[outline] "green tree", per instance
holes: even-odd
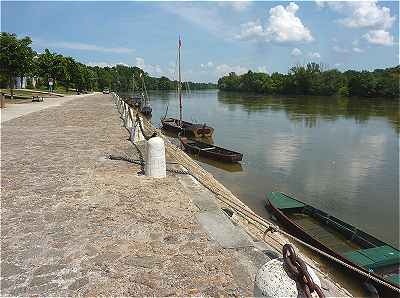
[[[7,78],[10,90],[12,100],[13,98],[14,77],[18,76],[22,77],[31,73],[33,66],[33,58],[35,54],[33,50],[30,48],[31,40],[29,37],[18,39],[16,35],[4,32],[1,32],[0,39],[0,45],[1,49],[0,54],[0,73],[3,78]]]

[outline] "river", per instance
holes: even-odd
[[[205,123],[215,128],[213,140],[215,144],[244,153],[243,163],[232,166],[200,160],[200,164],[210,172],[245,203],[261,216],[268,217],[269,215],[265,208],[265,194],[270,191],[281,191],[293,194],[297,198],[313,206],[323,210],[399,248],[399,117],[398,101],[383,99],[271,96],[225,92],[215,90],[193,91],[189,94],[184,94],[183,105],[184,120]],[[179,104],[175,92],[154,92],[150,93],[153,110],[152,123],[158,126],[168,106],[168,115],[177,117]]]

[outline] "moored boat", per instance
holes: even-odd
[[[237,162],[241,161],[243,156],[241,153],[230,150],[213,145],[208,144],[203,142],[188,139],[184,137],[181,137],[180,140],[181,143],[186,150],[199,155],[200,156],[220,161],[227,162]]]
[[[142,97],[140,96],[132,96],[131,98],[131,102],[134,107],[138,107],[140,106],[142,101]]]
[[[147,116],[150,116],[152,113],[152,107],[150,105],[146,105],[141,108],[141,113]]]
[[[187,122],[182,120],[182,92],[181,87],[182,83],[181,76],[181,57],[180,52],[182,43],[179,36],[178,51],[178,83],[177,87],[179,102],[179,119],[169,117],[169,118],[165,117],[161,118],[162,128],[166,131],[173,132],[178,134],[179,132],[183,136],[188,136],[197,138],[204,137],[211,137],[213,133],[214,129],[210,127],[205,124],[199,124]]]
[[[161,119],[163,129],[170,132],[179,133],[184,136],[191,137],[199,138],[204,137],[212,137],[214,129],[210,127],[205,124],[196,124],[184,121],[180,121],[179,119],[172,118],[168,117],[170,118],[165,118]]]
[[[346,223],[341,220],[285,194],[280,192],[271,192],[267,194],[267,207],[274,215],[287,229],[292,235],[322,250],[332,256],[357,269],[362,271],[366,274],[373,275],[377,280],[382,282],[373,282],[381,295],[399,295],[400,291],[400,251],[394,247]]]

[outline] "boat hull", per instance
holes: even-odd
[[[233,163],[241,161],[243,156],[241,153],[236,152],[219,147],[201,142],[197,141],[189,140],[185,138],[180,138],[180,141],[184,148],[188,151],[203,157],[219,161]],[[207,147],[204,149],[200,148],[202,147]]]
[[[144,107],[141,109],[141,113],[144,115],[148,116],[152,114],[152,108],[150,107]]]
[[[266,208],[271,211],[276,218],[284,227],[288,232],[297,238],[313,246],[338,259],[345,263],[362,271],[367,274],[373,275],[380,280],[390,284],[394,287],[400,288],[399,286],[389,281],[382,276],[373,272],[370,272],[368,269],[353,262],[336,251],[328,247],[322,243],[317,239],[308,233],[299,225],[290,218],[279,208],[277,208],[267,197]],[[380,283],[374,282],[373,284],[384,297],[399,297],[399,293],[392,289]],[[353,271],[357,274],[360,279],[361,280],[365,281],[365,276],[360,273]],[[347,270],[346,266],[338,262],[335,262],[343,267]],[[306,205],[306,207],[310,207],[316,210],[319,210],[310,206]],[[335,217],[331,217],[332,220],[337,220]],[[373,239],[373,236],[367,235]],[[376,241],[380,242],[379,240],[375,239]],[[358,230],[354,228],[356,231]],[[341,222],[340,220],[337,221]]]
[[[189,123],[191,122],[182,121],[182,127],[179,126],[179,124],[180,120],[173,118],[163,118],[165,119],[161,119],[161,122],[164,130],[176,133],[176,134],[181,133],[183,136],[199,138],[204,137],[211,137],[213,134],[214,130],[213,128],[206,125],[197,124]]]

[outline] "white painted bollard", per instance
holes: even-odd
[[[146,146],[146,152],[145,175],[147,176],[157,178],[162,178],[166,177],[166,168],[165,151],[165,147],[163,139],[159,137],[153,137],[148,140]]]
[[[274,259],[264,264],[258,271],[255,280],[256,287],[255,285],[254,296],[263,297],[306,297],[302,290],[298,290],[296,283],[287,273],[284,268],[283,259]],[[321,288],[321,283],[318,277],[312,268],[306,265],[311,278],[312,278],[313,282]]]
[[[133,125],[131,117],[132,113],[131,114],[131,109],[132,108],[128,107],[127,117],[127,121],[126,128],[131,129]]]
[[[131,140],[134,144],[135,143],[145,140],[144,136],[143,135],[138,122],[136,120],[134,125],[132,129],[131,130]],[[139,121],[141,122],[141,126],[143,127],[143,121],[142,117],[139,117]]]

